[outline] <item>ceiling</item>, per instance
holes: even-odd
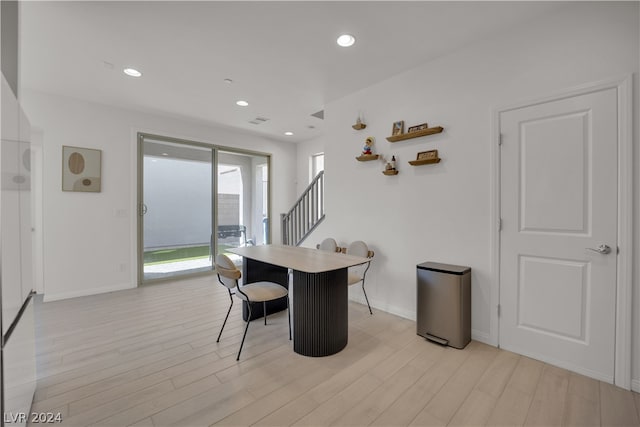
[[[21,87],[136,110],[244,130],[278,140],[298,142],[316,137],[323,132],[323,120],[311,116],[328,103],[471,43],[551,12],[561,6],[555,2],[427,2],[309,1],[287,2],[258,1],[254,2],[185,1],[99,2],[24,1],[21,10]],[[341,48],[334,41],[342,33],[354,34],[358,42],[351,48]],[[136,79],[121,73],[126,66],[141,70],[144,76]],[[250,106],[238,107],[235,102],[241,99],[248,101]],[[260,124],[249,123],[257,117],[268,118]],[[285,131],[292,131],[294,136],[284,136]]]

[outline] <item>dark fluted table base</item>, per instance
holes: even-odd
[[[294,329],[294,351],[302,355],[315,357],[332,355],[340,351],[347,345],[348,337],[348,309],[347,268],[319,273],[307,273],[294,270],[293,279],[293,307]]]
[[[347,268],[318,273],[309,273],[293,270],[293,293],[292,304],[293,326],[293,347],[295,352],[302,355],[314,357],[328,356],[340,352],[348,343],[348,301]],[[246,283],[261,281],[272,281],[288,288],[288,269],[245,257],[243,261],[243,275]],[[267,303],[267,314],[286,309],[286,297],[278,300]],[[253,304],[251,320],[258,318],[263,316],[263,304]],[[248,309],[243,302],[243,319],[247,321]]]

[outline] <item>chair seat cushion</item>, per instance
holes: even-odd
[[[246,294],[251,302],[264,302],[274,300],[288,295],[288,290],[284,287],[278,284],[271,282],[266,282],[257,282],[245,285],[240,287],[236,294],[241,300],[248,300],[242,293]]]
[[[353,285],[361,281],[362,281],[362,276],[359,275],[354,273],[349,272],[348,275],[348,285]]]

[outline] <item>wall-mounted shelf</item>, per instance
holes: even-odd
[[[356,160],[361,161],[367,161],[376,160],[380,157],[379,156],[378,154],[374,154],[370,155],[363,155],[356,157]]]
[[[361,130],[366,128],[366,124],[362,123],[357,123],[353,125],[352,124],[352,128],[356,130]]]
[[[416,166],[430,164],[438,163],[442,160],[440,158],[436,158],[434,159],[414,160],[407,162],[413,166]]]
[[[386,138],[389,142],[396,142],[414,138],[435,134],[440,133],[444,130],[442,126],[433,127],[413,132],[390,136]]]
[[[398,170],[386,170],[381,172],[385,175],[391,176],[392,175],[396,175],[398,174]]]

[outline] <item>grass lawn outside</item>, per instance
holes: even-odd
[[[201,246],[176,248],[167,248],[144,252],[144,265],[153,265],[165,263],[170,263],[197,259],[208,258],[210,249],[208,244]],[[221,253],[225,253],[228,248],[235,247],[231,245],[219,245],[218,248]]]

